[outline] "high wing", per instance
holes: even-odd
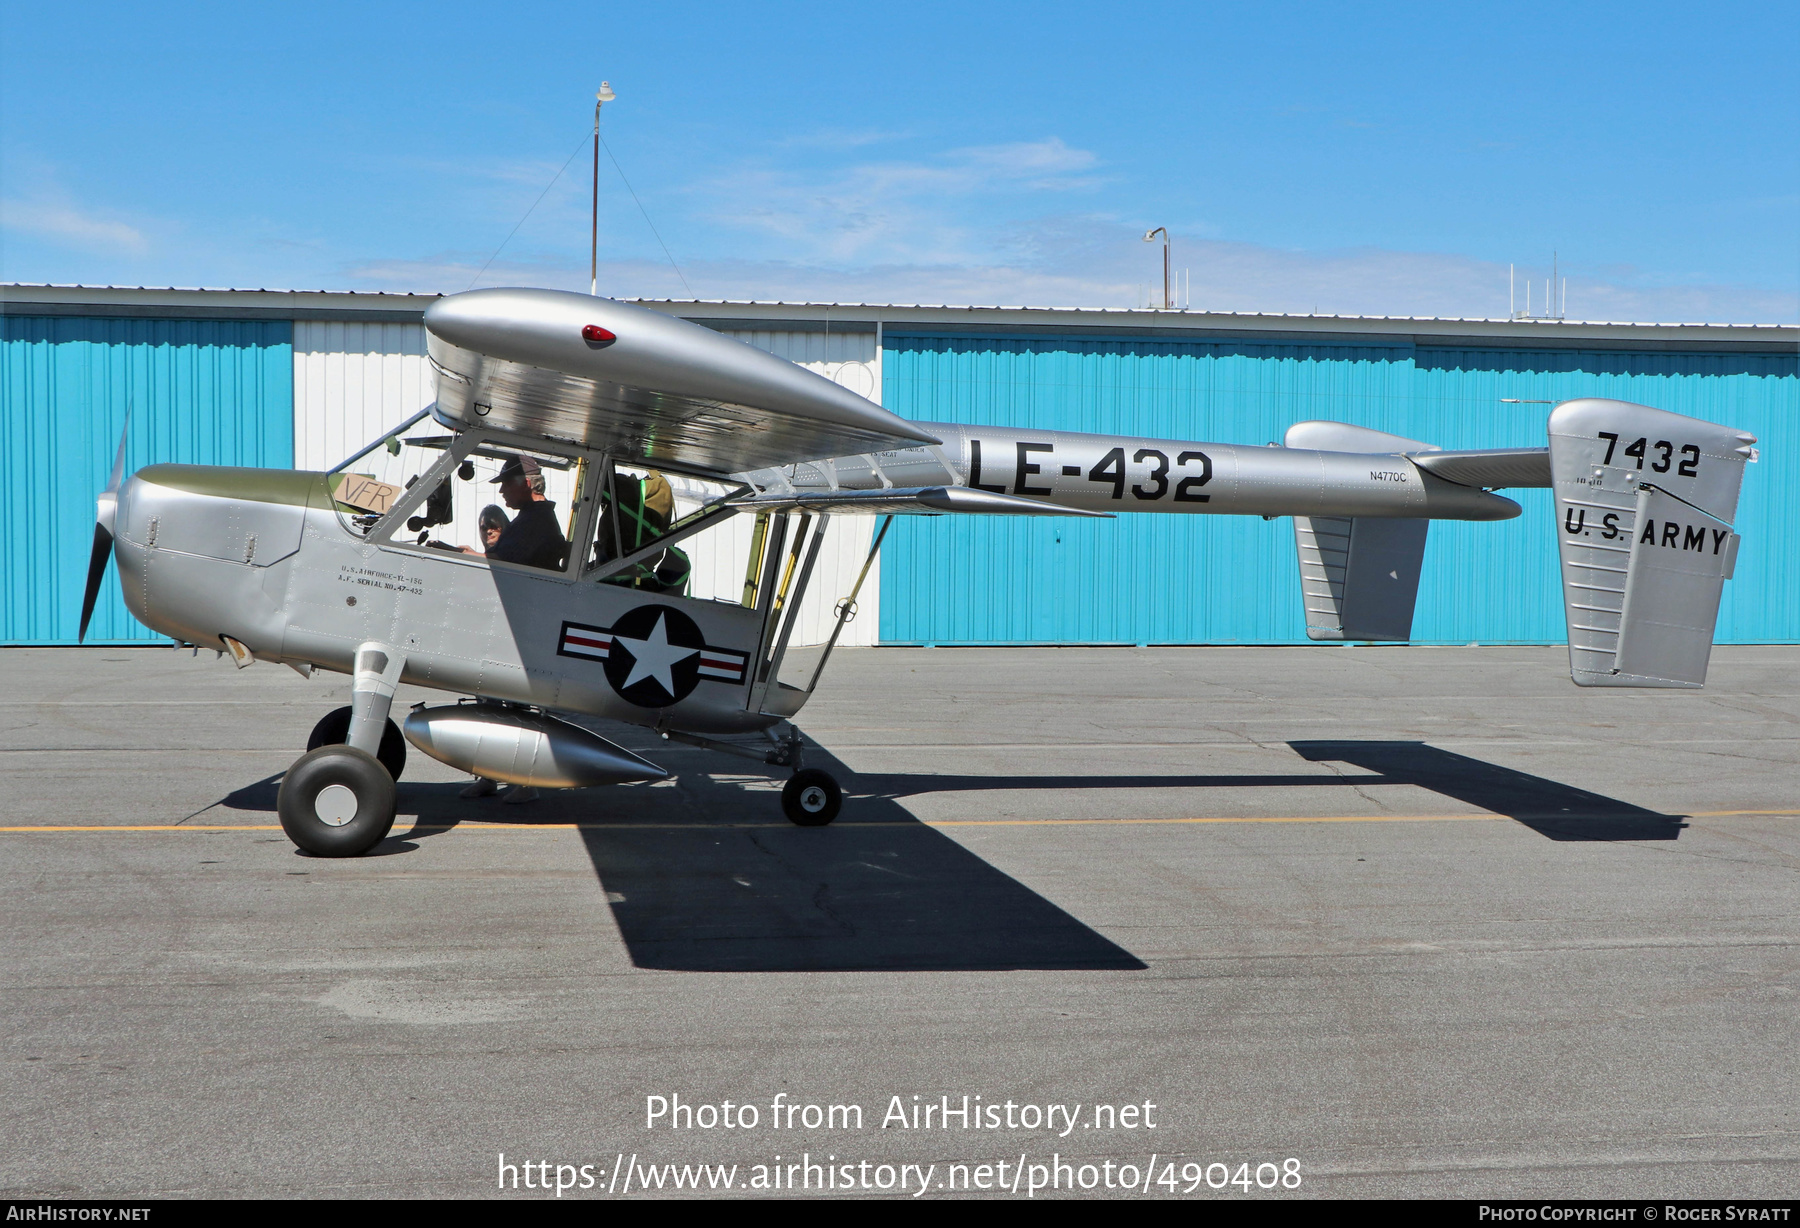
[[[1466,486],[1490,489],[1539,487],[1548,488],[1553,486],[1548,448],[1513,448],[1453,451],[1437,450],[1407,453],[1408,458],[1421,469],[1437,477]]]
[[[508,288],[471,291],[439,299],[425,313],[428,354],[438,376],[437,416],[446,426],[477,427],[576,441],[630,459],[728,474],[803,461],[939,443],[892,413],[808,370],[687,321],[607,299],[562,291]]]

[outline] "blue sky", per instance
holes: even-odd
[[[1166,225],[1196,308],[1504,317],[1509,261],[1541,288],[1553,250],[1561,254],[1572,318],[1794,322],[1800,318],[1799,6],[1719,4],[762,5],[11,5],[0,10],[0,281],[444,291],[465,289],[565,163],[574,158],[478,282],[586,287],[590,111],[601,78],[618,90],[602,131],[681,271],[677,274],[609,161],[601,162],[602,293],[709,298],[1129,306],[1160,276],[1160,251],[1139,236]]]

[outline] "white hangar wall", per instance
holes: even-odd
[[[325,470],[431,404],[436,386],[425,354],[425,329],[419,322],[295,321],[294,326],[294,465],[301,469]],[[723,334],[793,361],[879,402],[881,375],[877,336],[870,332],[776,331],[722,329]],[[817,644],[829,638],[837,603],[851,592],[872,540],[873,517],[840,517],[831,523],[793,643]],[[692,596],[739,599],[751,542],[752,520],[743,516],[684,545],[693,563]],[[867,646],[878,643],[880,567],[872,567],[857,600],[858,616],[847,626],[839,644]],[[566,510],[570,495],[567,475],[547,473],[547,495]]]
[[[423,324],[302,320],[294,322],[294,464],[302,470],[325,470],[430,404],[435,397],[435,386],[426,357]]]

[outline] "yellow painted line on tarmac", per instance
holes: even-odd
[[[1683,815],[1555,814],[1511,815],[1487,813],[1408,815],[1304,816],[1232,816],[1156,818],[1024,818],[851,822],[844,827],[1078,826],[1349,823],[1562,820],[1660,817],[1664,818],[1767,817],[1800,816],[1800,809],[1700,811]],[[716,823],[490,823],[465,821],[453,824],[415,823],[409,831],[393,833],[402,837],[417,829],[441,828],[446,831],[495,832],[533,832],[586,830],[712,830],[748,828],[786,829],[793,825],[786,822]],[[228,825],[107,825],[32,825],[0,826],[0,834],[163,832],[270,832],[283,830],[279,825],[232,824]]]
[[[276,831],[282,830],[279,825],[192,825],[171,824],[167,825],[70,825],[10,826],[0,827],[0,833],[70,833],[193,831],[203,832]]]
[[[1777,816],[1800,815],[1800,810],[1723,810],[1725,811],[1694,812],[1687,817],[1722,817],[1745,816]]]
[[[1256,823],[1328,823],[1418,821],[1458,821],[1507,819],[1512,816],[1489,813],[1448,815],[1311,816],[1253,816],[1153,818],[938,820],[925,821],[927,826],[940,827],[973,826],[1007,826],[1138,825],[1190,825]]]
[[[1741,810],[1677,814],[1553,813],[1514,815],[1490,813],[1419,815],[1301,816],[1264,816],[1144,818],[924,820],[925,825],[936,827],[966,826],[1079,825],[1186,825],[1264,823],[1326,823],[1425,822],[1491,820],[1521,821],[1669,818],[1800,815],[1800,810]]]

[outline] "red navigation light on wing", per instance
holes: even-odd
[[[590,324],[583,327],[582,334],[583,340],[594,348],[602,348],[611,344],[617,339],[614,333],[598,325]]]

